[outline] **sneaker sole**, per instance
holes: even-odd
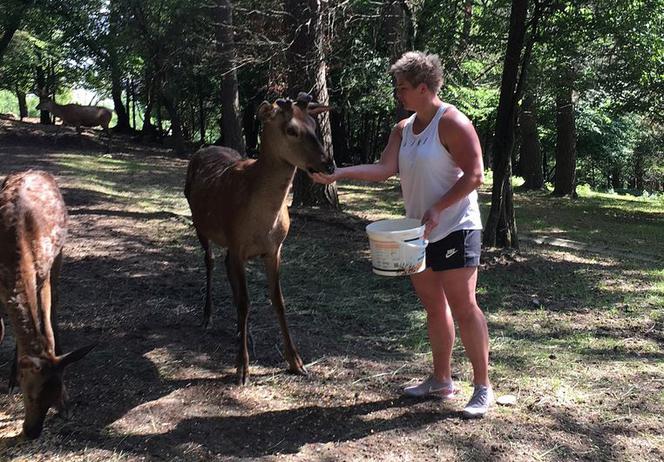
[[[422,398],[420,399],[429,398],[436,398],[442,400],[451,400],[456,398],[459,390],[455,390],[451,393],[446,394],[438,392],[431,392],[423,395],[415,394],[411,394],[404,392],[404,396],[412,398]]]
[[[464,410],[463,413],[463,417],[467,419],[479,419],[484,418],[488,411],[481,413],[472,413]]]

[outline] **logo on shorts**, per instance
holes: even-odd
[[[453,249],[448,249],[446,253],[445,258],[447,259],[451,257],[457,253],[459,251],[455,248],[451,248]]]

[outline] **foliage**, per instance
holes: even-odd
[[[164,98],[172,98],[186,139],[197,140],[204,128],[206,143],[219,138],[221,78],[216,43],[216,1],[170,0],[74,0],[68,1],[34,0],[11,44],[0,72],[0,88],[29,91],[37,87],[35,76],[43,74],[42,83],[61,94],[72,88],[86,88],[106,98],[111,92],[114,71],[124,102],[129,88],[138,114],[136,121],[139,128],[149,100],[155,104],[150,119],[167,131],[171,115],[164,108]],[[529,73],[537,95],[540,133],[548,171],[552,169],[556,130],[554,96],[561,81],[574,87],[577,107],[578,155],[578,179],[595,187],[607,187],[609,179],[618,177],[625,188],[644,182],[651,192],[661,190],[661,152],[657,143],[662,138],[664,45],[664,0],[567,0],[550,3],[542,18]],[[511,2],[504,0],[473,2],[439,2],[431,0],[387,1],[352,0],[343,2],[327,2],[324,10],[325,50],[331,104],[337,109],[341,122],[336,126],[354,161],[376,159],[394,121],[395,106],[389,69],[397,45],[388,40],[391,18],[386,15],[388,4],[401,8],[404,14],[401,33],[404,45],[439,54],[445,69],[445,83],[440,97],[460,108],[473,122],[485,147],[490,146],[499,92],[500,75]],[[240,104],[251,114],[261,99],[271,99],[284,93],[286,71],[299,63],[286,63],[285,12],[281,1],[238,0],[233,3]],[[560,75],[562,64],[571,66],[571,78]]]
[[[41,55],[48,53],[48,46],[45,42],[34,37],[25,31],[17,31],[9,45],[0,67],[0,89],[15,91],[30,92],[33,88],[34,83],[33,76],[35,67],[38,65]]]

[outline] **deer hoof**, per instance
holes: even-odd
[[[72,417],[72,412],[70,408],[68,407],[64,407],[57,412],[56,417],[65,420],[70,420]]]
[[[289,368],[289,372],[296,375],[304,376],[308,376],[308,372],[300,360],[299,364],[294,365]]]
[[[207,330],[211,330],[213,324],[211,319],[209,318],[205,318],[202,323],[202,327]]]
[[[248,385],[249,381],[249,375],[247,371],[238,371],[237,378],[237,384],[240,386],[244,386]]]

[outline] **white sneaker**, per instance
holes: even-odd
[[[445,382],[441,382],[433,376],[429,376],[426,380],[418,384],[405,387],[403,391],[406,396],[420,398],[430,396],[439,398],[445,400],[453,398],[458,390],[454,385],[453,381]]]
[[[487,412],[494,399],[494,394],[491,387],[483,386],[485,385],[475,385],[473,394],[463,411],[463,416],[467,418],[482,418]]]

